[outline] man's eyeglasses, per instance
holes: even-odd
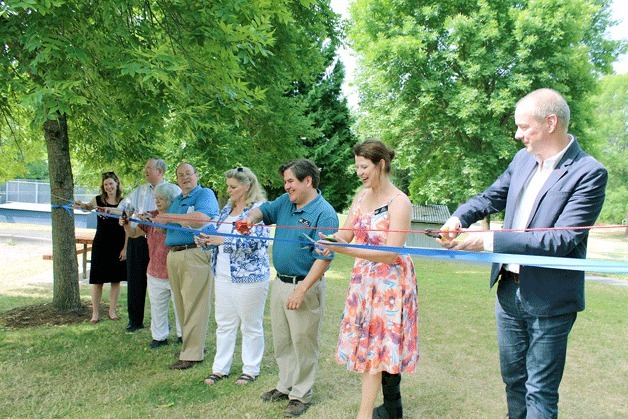
[[[197,173],[195,172],[188,172],[190,171],[183,173],[177,173],[177,178],[181,178],[191,176],[192,176]]]

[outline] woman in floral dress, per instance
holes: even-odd
[[[417,287],[412,258],[408,255],[372,249],[336,246],[321,235],[322,253],[335,252],[347,254],[356,258],[349,287],[342,321],[336,358],[339,363],[346,364],[348,369],[362,374],[362,395],[358,418],[387,417],[393,418],[402,417],[400,382],[402,372],[413,372],[419,357],[418,348],[418,334]],[[390,181],[389,173],[395,152],[379,140],[368,140],[354,147],[357,174],[362,180],[364,187],[355,197],[350,212],[343,229],[334,235],[335,242],[348,243],[355,239],[357,245],[403,247],[410,227],[412,207],[409,198]],[[381,382],[385,404],[373,409]]]

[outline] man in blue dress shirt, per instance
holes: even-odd
[[[213,286],[210,265],[210,254],[194,244],[194,233],[175,228],[169,228],[166,232],[165,244],[171,248],[167,258],[168,273],[175,301],[175,308],[181,325],[183,341],[178,362],[172,364],[168,368],[180,370],[187,369],[204,360],[204,352],[210,313]],[[219,208],[214,192],[208,188],[203,188],[198,185],[198,175],[194,167],[187,163],[183,163],[176,169],[177,181],[182,192],[171,204],[166,214],[160,214],[154,219],[155,223],[195,229],[202,227],[218,214]]]

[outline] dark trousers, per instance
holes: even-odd
[[[127,302],[129,321],[129,325],[134,326],[143,326],[144,315],[147,285],[147,268],[149,260],[148,244],[145,237],[129,238],[127,245]]]

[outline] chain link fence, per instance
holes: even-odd
[[[0,204],[12,202],[18,202],[40,204],[47,204],[51,203],[50,183],[39,180],[25,180],[19,179],[6,182],[0,185]],[[78,186],[74,188],[74,200],[79,200],[85,202],[89,201],[99,192],[95,191],[91,191],[86,188]]]

